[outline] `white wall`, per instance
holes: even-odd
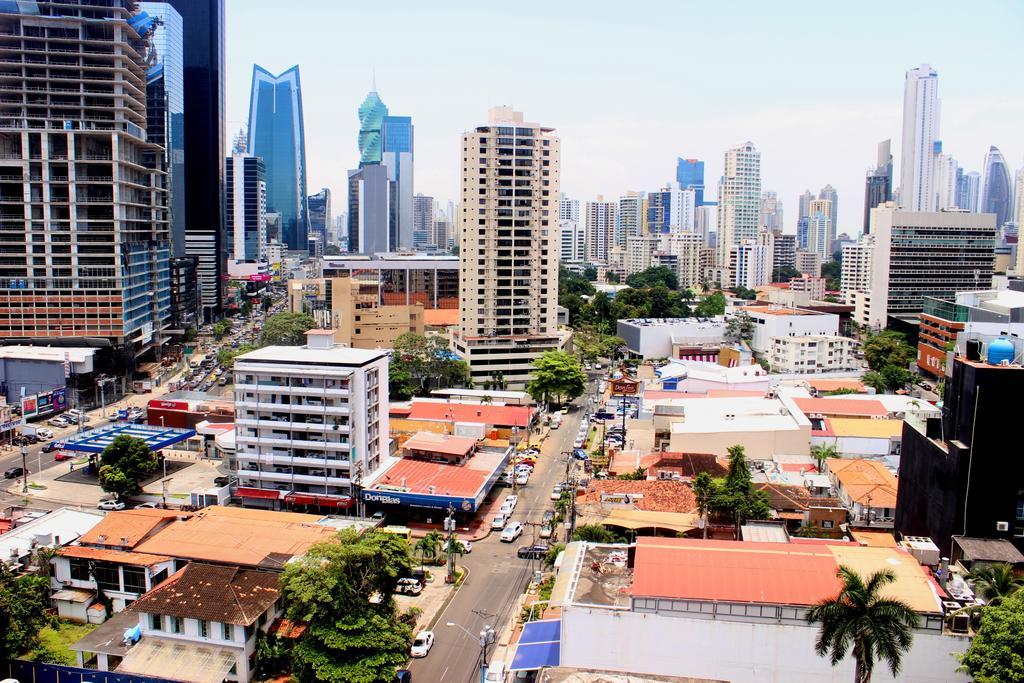
[[[849,656],[836,667],[831,667],[828,659],[818,657],[814,650],[815,628],[802,626],[695,619],[599,609],[568,607],[563,609],[562,622],[561,666],[722,680],[737,683],[846,683],[853,680],[854,664]],[[904,658],[899,679],[894,679],[882,662],[877,664],[872,679],[874,683],[897,680],[906,683],[939,683],[968,682],[969,677],[956,672],[958,663],[952,654],[966,650],[969,640],[963,638],[918,632],[915,637],[912,649]]]
[[[760,354],[769,353],[771,349],[771,339],[778,337],[793,337],[813,335],[824,335],[837,336],[839,329],[839,315],[830,314],[792,315],[753,311],[748,309],[747,311],[754,323],[754,335],[750,345],[753,350]]]

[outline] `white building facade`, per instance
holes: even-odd
[[[855,340],[846,337],[829,335],[807,335],[791,337],[774,337],[771,341],[771,355],[769,360],[772,371],[778,373],[815,373],[859,369],[859,363],[854,355],[856,344]]]
[[[761,219],[761,186],[760,153],[750,141],[725,151],[723,175],[719,183],[717,217],[717,240],[721,265],[729,264],[729,248],[746,240],[757,240]]]
[[[926,63],[906,71],[903,113],[903,126],[899,190],[900,206],[908,211],[921,211],[930,212],[937,210],[936,170],[941,148],[939,127],[940,123],[940,104],[938,96],[938,73]]]
[[[772,352],[774,339],[810,336],[837,336],[839,328],[839,316],[835,314],[775,306],[766,307],[745,307],[740,309],[750,317],[754,324],[754,334],[750,344],[751,348],[755,353],[767,355]]]

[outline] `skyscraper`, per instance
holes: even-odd
[[[935,187],[937,158],[942,151],[939,131],[940,117],[940,103],[937,92],[938,80],[937,72],[925,63],[906,72],[903,112],[902,144],[900,174],[900,206],[909,211],[936,211],[936,196]]]
[[[979,172],[975,171],[965,173],[961,173],[958,179],[958,207],[963,210],[976,214],[979,210],[979,201],[981,182],[981,176]]]
[[[26,65],[50,60],[50,66],[7,68],[4,73],[4,89],[33,95],[0,99],[0,136],[4,149],[0,165],[0,195],[5,203],[0,229],[4,255],[0,263],[0,339],[36,340],[99,338],[118,348],[132,370],[139,355],[159,349],[170,320],[170,240],[166,190],[162,181],[162,149],[153,150],[146,138],[146,52],[154,18],[137,14],[130,25],[124,20],[136,7],[130,0],[115,0],[105,4],[31,5],[7,3],[0,7],[0,48],[5,62]],[[66,91],[89,94],[68,98]]]
[[[397,195],[396,184],[389,176],[388,168],[381,164],[367,164],[348,172],[348,252],[369,254],[399,251],[397,227]]]
[[[620,246],[625,246],[629,238],[641,235],[645,232],[645,199],[642,193],[630,191],[619,198],[616,216],[615,245]]]
[[[892,200],[892,188],[893,158],[891,152],[891,140],[884,140],[878,144],[876,164],[874,169],[868,171],[866,175],[864,221],[862,228],[864,234],[868,234],[870,227],[870,210],[880,204]]]
[[[585,219],[587,251],[587,258],[593,261],[607,262],[609,249],[615,245],[616,225],[616,202],[605,202],[603,196],[598,196],[596,201],[585,203]]]
[[[677,183],[671,183],[665,187],[655,192],[648,193],[646,197],[647,213],[646,217],[647,231],[652,234],[663,234],[685,232],[692,232],[694,228],[696,203],[696,189],[684,189]]]
[[[460,238],[460,329],[453,339],[453,349],[468,362],[472,379],[478,384],[499,375],[510,388],[523,388],[531,377],[531,363],[544,352],[563,348],[566,342],[557,325],[559,228],[555,210],[560,188],[560,142],[550,127],[524,121],[523,114],[505,106],[490,109],[488,122],[464,134],[461,191],[462,208]],[[511,212],[504,206],[509,192],[514,192],[520,206]],[[515,158],[520,164],[503,166],[498,162]],[[510,243],[508,247],[498,246],[504,241]]]
[[[940,154],[936,163],[936,181],[935,185],[937,210],[948,210],[958,208],[959,193],[958,188],[958,179],[961,175],[959,166],[955,158],[947,154]]]
[[[366,97],[358,109],[358,116],[360,124],[358,136],[358,148],[360,152],[360,166],[371,164],[380,164],[383,156],[383,130],[384,117],[388,115],[388,110],[374,88]]]
[[[560,221],[565,221],[580,222],[580,204],[578,200],[569,198],[565,193],[561,193],[559,203],[559,217]]]
[[[246,153],[236,153],[226,159],[226,212],[227,240],[230,260],[246,262],[267,262],[266,176],[263,158]]]
[[[830,202],[830,206],[828,216],[830,222],[829,231],[829,245],[833,242],[837,233],[838,209],[838,195],[835,189],[829,183],[819,191],[818,200],[826,200]],[[830,256],[826,260],[830,260]]]
[[[414,129],[410,116],[384,116],[382,128],[383,146],[381,163],[389,170],[389,177],[394,183],[396,194],[396,212],[398,249],[410,249],[414,247],[413,187],[414,173]]]
[[[691,159],[677,158],[676,181],[682,189],[691,189],[695,191],[695,206],[699,207],[704,204],[704,191],[705,187],[704,176],[704,162],[696,159]]]
[[[413,198],[413,246],[418,250],[432,244],[445,249],[444,245],[436,244],[434,238],[434,222],[435,210],[433,197],[420,194],[416,194]]]
[[[781,232],[783,228],[783,205],[776,192],[772,191],[767,191],[762,194],[761,201],[761,226],[772,232]]]
[[[325,244],[335,241],[329,226],[333,224],[330,188],[324,187],[317,193],[307,197],[307,212],[310,232],[321,236],[321,240]]]
[[[306,250],[308,230],[305,145],[301,89],[299,67],[295,66],[276,76],[255,64],[253,70],[248,125],[248,152],[263,159],[266,165],[267,189],[267,209],[281,215],[281,242],[290,249]]]
[[[757,241],[760,225],[760,202],[761,194],[760,153],[749,141],[725,151],[724,159],[724,171],[718,187],[718,228],[717,233],[720,265],[727,266],[729,262],[730,247],[741,243],[745,240]]]
[[[984,181],[981,206],[981,213],[992,213],[996,215],[996,228],[1000,228],[1012,217],[1012,188],[1008,167],[999,148],[991,146],[984,160]]]

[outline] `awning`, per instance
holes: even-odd
[[[627,509],[615,509],[599,510],[588,511],[577,520],[577,525],[599,524],[620,527],[635,530],[648,528],[659,529],[667,529],[681,533],[685,533],[698,528],[698,515],[691,513],[682,513]]]
[[[513,671],[528,670],[535,670],[547,667],[555,667],[559,665],[560,657],[560,639],[561,623],[559,619],[529,622],[525,625],[509,670]]]
[[[349,508],[354,505],[354,501],[351,497],[343,496],[321,496],[309,494],[287,493],[284,498],[285,503],[291,505],[308,505],[338,508]]]
[[[244,650],[196,644],[186,641],[161,638],[149,635],[130,648],[118,668],[117,672],[165,678],[192,683],[219,683],[225,679],[239,656],[244,656]]]
[[[243,498],[256,498],[261,499],[276,500],[280,498],[280,491],[274,490],[246,487],[236,487],[236,495]]]

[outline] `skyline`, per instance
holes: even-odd
[[[989,145],[999,146],[1012,172],[1024,165],[1024,143],[1017,123],[1024,117],[1024,95],[1006,88],[1024,68],[1024,58],[1012,50],[994,61],[995,46],[1008,44],[1024,25],[1024,5],[996,2],[966,5],[951,3],[890,7],[885,25],[867,13],[820,7],[808,2],[791,3],[784,17],[766,7],[743,3],[744,21],[736,26],[734,6],[728,9],[660,3],[637,15],[623,15],[613,3],[544,5],[544,19],[523,34],[524,50],[509,71],[485,49],[495,27],[518,27],[531,2],[508,11],[494,7],[465,14],[449,1],[420,7],[407,3],[356,9],[323,2],[308,2],[287,15],[267,0],[227,0],[227,136],[233,136],[246,119],[249,79],[254,62],[276,74],[298,64],[303,75],[309,193],[327,185],[339,198],[346,194],[346,170],[358,165],[358,107],[376,79],[378,92],[391,108],[411,116],[417,131],[415,191],[446,201],[457,198],[461,134],[485,122],[488,108],[507,103],[534,121],[555,127],[563,141],[563,191],[580,201],[617,197],[629,190],[654,191],[674,178],[676,157],[704,159],[709,199],[715,197],[726,148],[750,140],[762,154],[763,189],[776,191],[785,207],[785,232],[795,233],[797,196],[832,184],[839,193],[839,232],[856,234],[863,220],[864,174],[874,163],[877,142],[891,137],[898,164],[905,71],[926,62],[938,71],[944,148],[967,170],[980,171]],[[363,30],[368,26],[388,27],[387,49],[382,49],[378,32]],[[324,53],[325,43],[341,46],[335,53]],[[943,17],[942,25],[929,25],[927,17]],[[719,49],[725,39],[733,41],[729,51]],[[756,64],[764,78],[750,72]]]

